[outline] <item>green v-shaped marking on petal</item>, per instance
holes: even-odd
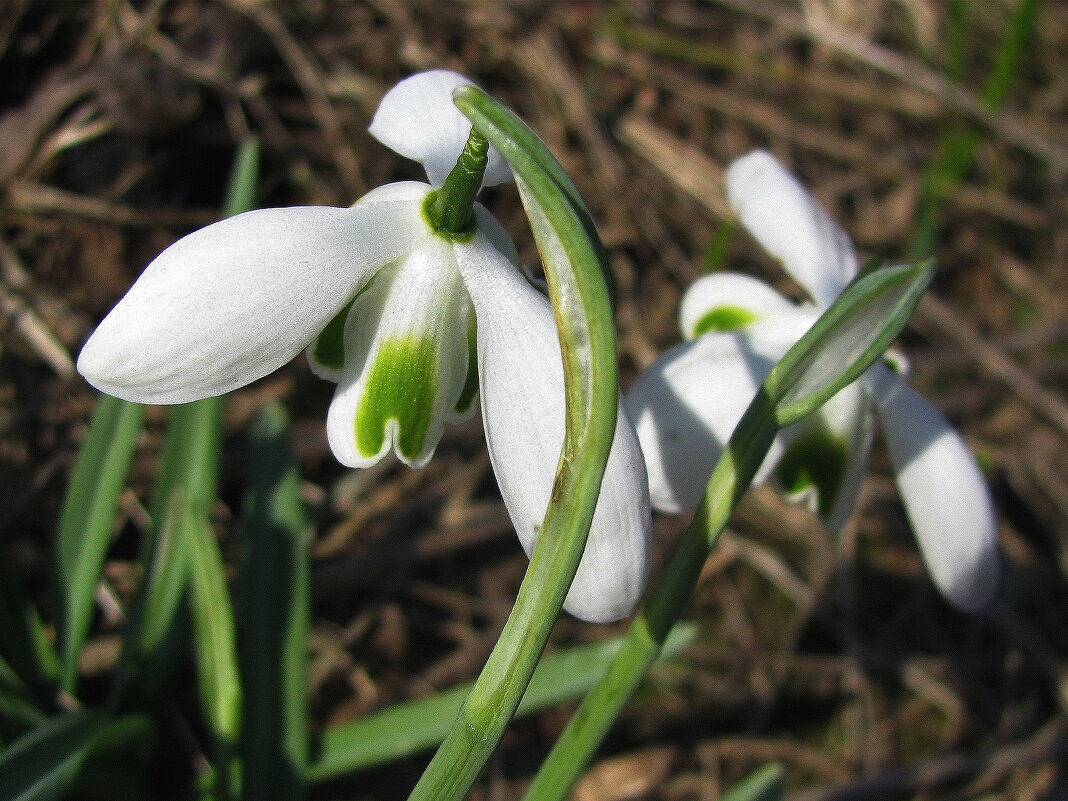
[[[422,452],[433,416],[437,389],[437,349],[432,339],[411,336],[387,339],[379,346],[365,384],[364,393],[358,407],[355,422],[355,435],[357,448],[361,455],[371,458],[380,452],[387,433],[389,421],[395,420],[397,427],[395,445],[399,455],[412,460]]]
[[[709,332],[725,332],[734,331],[744,328],[760,319],[758,315],[745,307],[725,305],[714,308],[701,317],[694,326],[693,337],[697,337]]]
[[[790,443],[776,470],[777,476],[787,493],[796,494],[813,487],[817,490],[817,510],[822,517],[828,518],[833,510],[844,481],[848,462],[848,452],[844,439],[836,435],[821,421],[814,421]]]

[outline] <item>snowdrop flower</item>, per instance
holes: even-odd
[[[696,508],[716,460],[750,400],[771,368],[859,272],[850,239],[818,203],[768,152],[756,151],[732,163],[726,173],[727,195],[742,224],[811,296],[813,303],[793,304],[761,281],[732,272],[705,276],[694,283],[683,299],[679,318],[687,341],[664,354],[638,378],[625,403],[636,425],[649,470],[653,507],[673,514]],[[928,569],[943,594],[960,609],[976,610],[993,594],[999,570],[994,513],[984,479],[965,444],[940,412],[907,385],[902,359],[893,369],[886,360],[875,364],[857,381],[840,391],[819,411],[781,433],[755,478],[756,483],[773,477],[793,499],[806,501],[834,531],[845,522],[855,505],[868,460],[875,412],[880,417],[904,504]]]
[[[140,403],[180,403],[225,393],[273,372],[304,349],[315,372],[338,383],[326,423],[331,450],[345,466],[371,466],[391,450],[412,468],[430,460],[446,424],[469,416],[479,393],[491,459],[501,492],[525,550],[530,553],[548,503],[564,431],[563,367],[551,305],[523,276],[515,249],[504,230],[473,197],[479,187],[512,180],[506,161],[492,149],[454,186],[465,187],[462,225],[444,229],[432,225],[433,203],[469,139],[471,124],[452,103],[452,91],[470,82],[455,73],[434,70],[402,81],[383,98],[369,131],[392,150],[422,163],[432,183],[400,182],[374,189],[350,208],[302,207],[257,210],[226,219],[182,238],[157,257],[86,342],[77,365],[81,373],[101,391]],[[629,614],[644,587],[648,560],[649,512],[647,481],[634,430],[621,411],[590,537],[565,608],[591,622],[614,620]]]

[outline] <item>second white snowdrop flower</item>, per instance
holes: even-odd
[[[857,259],[848,237],[816,200],[772,155],[756,150],[732,163],[726,171],[727,195],[742,224],[810,295],[812,303],[794,304],[757,279],[729,272],[699,278],[685,294],[680,314],[685,342],[665,353],[641,375],[627,395],[626,406],[634,420],[649,468],[653,506],[672,514],[696,508],[712,470],[738,420],[769,371],[857,275]],[[833,530],[843,525],[853,510],[868,462],[875,416],[880,417],[905,507],[929,572],[946,598],[963,610],[977,610],[991,598],[999,572],[994,513],[985,481],[966,445],[940,412],[908,386],[903,374],[880,361],[811,416],[780,433],[755,479],[758,483],[773,477],[792,498],[807,502]]]
[[[305,348],[315,372],[339,384],[326,419],[330,447],[340,462],[356,468],[374,464],[391,450],[413,468],[426,464],[440,440],[444,424],[469,416],[479,393],[492,463],[512,520],[527,552],[531,551],[549,499],[564,432],[563,368],[551,305],[523,276],[514,246],[500,225],[473,198],[479,187],[512,179],[506,161],[479,137],[470,138],[471,124],[452,103],[452,91],[471,82],[454,72],[432,71],[403,80],[384,97],[369,130],[385,145],[423,164],[432,183],[400,182],[374,189],[350,208],[304,207],[257,210],[227,219],[183,237],[154,260],[85,344],[77,368],[96,387],[120,398],[143,403],[180,403],[225,393],[274,371]],[[588,544],[564,608],[590,621],[614,620],[629,614],[644,588],[648,561],[649,511],[646,476],[634,431],[621,412]],[[440,201],[455,164],[460,198],[442,213]]]

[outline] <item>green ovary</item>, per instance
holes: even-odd
[[[438,355],[434,340],[409,336],[386,340],[379,347],[365,384],[364,394],[356,414],[355,427],[356,444],[360,454],[370,459],[381,451],[386,436],[389,420],[396,420],[397,428],[395,445],[400,456],[413,460],[422,451],[433,415],[437,389],[437,370]]]
[[[847,449],[843,439],[834,435],[824,424],[810,426],[790,444],[777,469],[777,475],[785,490],[792,495],[815,486],[818,494],[818,512],[823,517],[829,517],[842,487],[847,467]]]
[[[709,311],[698,320],[694,327],[693,337],[697,337],[709,332],[725,332],[734,331],[744,328],[759,319],[758,315],[746,308],[738,306],[719,306]]]

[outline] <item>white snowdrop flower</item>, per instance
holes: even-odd
[[[771,154],[756,150],[731,164],[726,173],[727,194],[742,224],[809,294],[813,302],[796,305],[756,278],[733,273],[712,274],[696,281],[683,298],[680,316],[686,342],[666,352],[643,373],[627,395],[626,406],[636,426],[648,466],[653,507],[673,514],[696,508],[715,464],[737,422],[769,371],[859,272],[851,241],[815,199]],[[780,433],[754,480],[758,483],[773,477],[792,498],[807,502],[833,531],[843,525],[855,506],[870,452],[874,417],[881,419],[904,505],[929,572],[945,597],[962,610],[978,610],[992,597],[1000,570],[994,513],[986,483],[971,453],[944,416],[908,385],[902,367],[895,369],[880,361],[811,416]]]
[[[326,419],[330,447],[341,463],[357,468],[372,465],[391,450],[412,467],[422,467],[434,453],[445,423],[466,418],[479,394],[490,455],[501,491],[525,551],[530,553],[548,503],[564,434],[563,366],[551,306],[519,270],[516,250],[502,227],[477,203],[469,224],[458,233],[440,231],[431,224],[428,207],[467,144],[472,125],[451,102],[454,89],[471,82],[454,72],[431,71],[403,80],[384,97],[369,131],[392,150],[422,163],[432,183],[400,182],[374,189],[350,208],[302,207],[257,210],[225,219],[180,239],[156,258],[83,346],[77,368],[97,389],[140,403],[182,403],[228,392],[276,370],[305,348],[314,370],[338,385]],[[644,587],[648,563],[649,510],[646,474],[633,428],[621,412],[589,540],[564,608],[591,622],[614,620],[630,614]],[[482,181],[488,185],[512,180],[506,161],[490,148]]]

